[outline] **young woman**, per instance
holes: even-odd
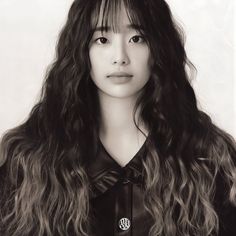
[[[176,236],[201,236],[216,235],[225,236],[236,235],[236,146],[232,137],[214,125],[206,114],[198,109],[194,92],[189,82],[185,67],[190,64],[187,59],[179,29],[173,21],[169,7],[164,0],[75,0],[71,7],[66,24],[58,42],[56,59],[47,76],[40,101],[33,109],[27,121],[5,134],[1,143],[0,163],[1,219],[1,235],[8,236],[70,236],[87,235],[104,236],[121,235],[144,236],[149,235]]]

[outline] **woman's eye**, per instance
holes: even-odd
[[[97,42],[99,44],[104,44],[109,40],[104,37],[99,37],[101,38],[98,38],[94,41]]]
[[[133,36],[130,40],[134,42],[132,43],[141,43],[145,41],[143,37],[141,36],[135,35],[137,36]]]

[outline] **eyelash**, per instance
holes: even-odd
[[[131,38],[132,39],[136,37],[138,37],[138,38],[143,40],[140,42],[135,42],[137,43],[141,43],[145,42],[145,41],[144,37],[143,37],[139,35],[136,35]],[[97,42],[102,39],[107,39],[104,37],[100,37],[96,39],[95,42]],[[97,43],[101,45],[103,44],[107,44],[105,43]]]

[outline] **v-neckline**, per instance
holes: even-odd
[[[103,144],[99,136],[98,139],[98,140],[102,149],[106,154],[107,157],[109,157],[113,163],[121,169],[124,169],[128,167],[139,155],[144,148],[146,144],[147,140],[149,136],[149,134],[148,134],[144,142],[133,157],[123,166],[118,163],[107,150]]]

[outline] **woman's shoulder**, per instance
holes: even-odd
[[[203,163],[207,165],[211,171],[211,174],[215,191],[214,190],[213,201],[214,208],[218,216],[219,220],[219,236],[231,236],[236,235],[236,143],[234,137],[222,129],[212,123],[208,125],[206,137],[205,135],[203,145],[205,149],[207,157],[199,160],[204,162]]]

